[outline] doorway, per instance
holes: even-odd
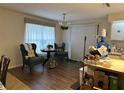
[[[81,25],[73,25],[71,26],[70,35],[70,47],[71,45],[70,49],[71,53],[70,53],[71,55],[71,59],[73,60],[80,61],[83,59],[84,53],[83,55],[84,49],[84,39],[86,35],[86,46],[85,53],[88,53],[88,50],[89,46],[95,46],[96,44],[96,40],[97,26],[96,24],[83,24]]]

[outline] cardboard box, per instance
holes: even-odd
[[[94,86],[99,88],[107,90],[108,88],[108,84],[109,84],[108,80],[108,76],[104,74],[106,73],[99,71],[95,71],[94,74]]]

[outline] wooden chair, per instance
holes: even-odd
[[[6,84],[6,77],[8,68],[10,61],[10,60],[7,56],[3,55],[2,57],[1,55],[0,68],[0,80],[5,87]]]

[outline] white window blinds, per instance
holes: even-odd
[[[42,25],[34,24],[30,23],[26,23],[26,27],[25,38],[25,43],[35,43],[37,46],[37,50],[36,48],[37,53],[41,53],[41,49],[43,49],[47,48],[47,45],[50,44],[54,45],[55,39],[55,28],[53,27]]]

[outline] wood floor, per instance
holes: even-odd
[[[14,76],[10,73],[8,71],[6,80],[6,84],[5,88],[8,90],[29,90],[32,89],[25,84],[19,80]]]
[[[30,73],[28,68],[25,68],[24,72],[23,73],[20,67],[12,69],[11,69],[8,71],[20,80],[31,88],[31,89],[36,90],[36,89],[39,90],[66,90],[64,89],[68,90],[73,88],[70,87],[76,82],[79,80],[79,69],[80,65],[79,62],[67,61],[69,62],[65,61],[60,60],[62,61],[57,61],[58,63],[57,67],[53,69],[51,69],[47,68],[47,65],[44,72],[42,72],[42,66],[40,65],[35,66],[33,71],[31,72],[33,73]]]

